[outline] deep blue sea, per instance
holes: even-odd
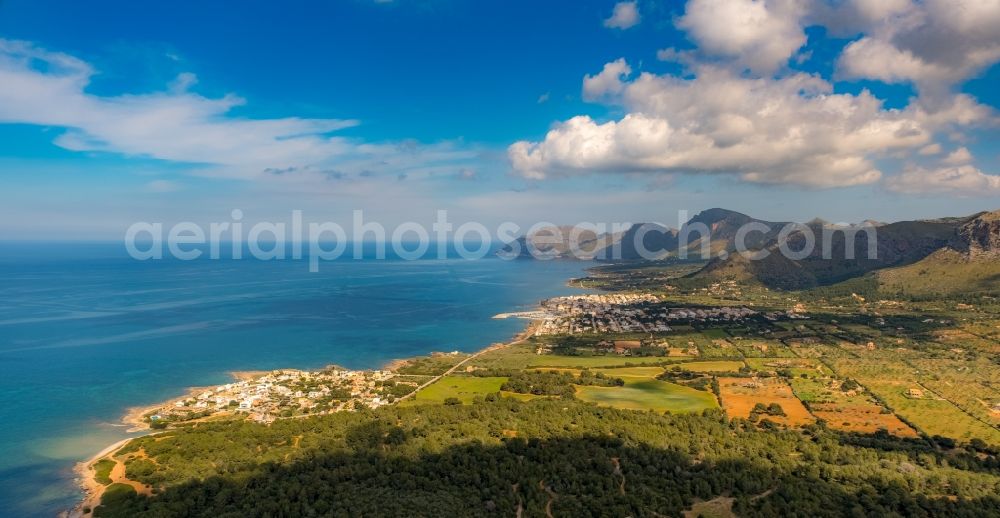
[[[352,368],[376,368],[393,359],[441,351],[473,351],[494,342],[506,340],[524,327],[524,320],[491,320],[495,313],[530,309],[542,298],[573,292],[564,282],[581,274],[586,264],[573,262],[437,259],[415,261],[343,259],[322,264],[319,273],[310,273],[305,261],[213,260],[183,261],[175,260],[137,261],[127,257],[121,244],[46,244],[0,243],[0,516],[51,516],[72,506],[81,495],[73,480],[72,465],[127,435],[119,420],[128,407],[150,404],[182,394],[186,387],[226,383],[229,371],[283,368],[315,368],[333,363]]]

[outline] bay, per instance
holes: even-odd
[[[10,516],[49,516],[73,506],[79,497],[72,466],[127,435],[119,419],[128,407],[152,404],[182,394],[187,387],[227,383],[230,371],[284,368],[318,368],[332,363],[354,369],[377,368],[392,360],[439,351],[471,351],[508,339],[524,328],[525,320],[490,318],[497,313],[532,309],[540,299],[578,291],[566,286],[566,280],[581,275],[586,263],[554,261],[431,259],[413,261],[347,258],[322,264],[318,273],[310,273],[306,261],[261,261],[253,259],[135,261],[126,255],[120,243],[1,243],[0,248],[0,509]]]

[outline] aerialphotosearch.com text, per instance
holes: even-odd
[[[233,208],[227,220],[202,225],[192,222],[181,222],[167,226],[160,222],[137,222],[128,227],[124,235],[124,247],[131,258],[138,260],[158,260],[169,258],[187,261],[201,259],[307,260],[310,272],[318,272],[322,262],[349,257],[356,259],[392,259],[412,260],[458,258],[473,260],[495,255],[504,259],[531,258],[542,260],[560,258],[621,260],[623,250],[631,250],[630,257],[653,260],[671,257],[725,258],[730,252],[737,252],[752,260],[760,260],[776,252],[796,261],[817,253],[823,258],[831,258],[834,237],[839,235],[844,245],[840,247],[845,259],[854,259],[856,244],[864,243],[869,260],[877,257],[877,227],[870,225],[824,225],[820,228],[789,222],[778,230],[760,221],[751,221],[738,228],[725,249],[712,254],[711,246],[712,230],[707,224],[687,221],[688,211],[678,210],[676,231],[661,223],[634,224],[626,222],[604,223],[585,222],[561,226],[548,222],[538,222],[526,227],[509,221],[490,228],[479,222],[467,221],[457,225],[448,219],[448,210],[438,210],[430,228],[413,221],[400,223],[390,229],[376,221],[366,221],[363,210],[353,210],[348,228],[334,221],[306,221],[302,210],[293,210],[289,221],[269,221],[245,222],[243,210]]]

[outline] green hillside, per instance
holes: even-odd
[[[126,448],[142,455],[127,468],[139,481],[163,488],[149,497],[133,494],[110,494],[93,514],[98,517],[212,516],[678,516],[697,502],[725,496],[734,498],[733,511],[740,516],[981,516],[1000,513],[1000,479],[989,462],[966,452],[939,450],[926,441],[900,439],[885,435],[853,437],[814,426],[802,432],[761,430],[745,421],[728,421],[717,410],[701,414],[671,415],[606,408],[571,400],[536,400],[528,402],[499,398],[471,405],[437,405],[412,408],[387,407],[374,412],[342,413],[308,419],[277,421],[269,427],[245,422],[208,423],[133,440]]]
[[[902,267],[880,270],[877,274],[880,289],[887,293],[897,293],[909,296],[947,295],[962,294],[973,295],[979,293],[1000,293],[1000,261],[996,258],[972,257],[951,249],[940,249],[917,263]]]
[[[955,282],[938,292],[956,293],[967,291],[978,292],[996,290],[997,256],[994,247],[1000,234],[996,213],[983,213],[968,217],[918,221],[906,221],[866,228],[832,226],[818,220],[807,225],[815,238],[814,247],[808,256],[795,260],[786,258],[776,242],[765,248],[767,258],[752,260],[738,253],[714,260],[691,277],[714,281],[722,279],[744,282],[758,282],[768,287],[787,290],[798,290],[832,285],[861,277],[872,272],[879,272],[880,285],[889,291],[915,294],[932,293],[938,288],[922,276],[933,277],[937,283]],[[792,232],[785,242],[789,250],[796,251],[807,249],[807,239],[802,232]]]

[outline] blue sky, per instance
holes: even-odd
[[[0,239],[115,239],[134,221],[221,221],[236,207],[253,219],[285,219],[292,209],[304,210],[310,219],[346,220],[355,208],[387,224],[431,221],[436,209],[448,209],[457,221],[501,222],[657,221],[676,226],[677,211],[721,206],[772,219],[889,220],[963,214],[1000,208],[1000,148],[996,108],[1000,106],[1000,37],[996,2],[692,0],[688,2],[464,2],[459,0],[302,2],[285,5],[269,2],[214,3],[40,2],[5,0],[0,12]]]

